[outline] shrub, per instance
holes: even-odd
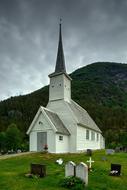
[[[20,131],[17,127],[15,123],[14,125],[13,123],[9,125],[6,131],[6,142],[8,150],[14,149],[12,150],[15,151],[19,148],[20,148],[20,147],[22,140],[22,135]]]
[[[63,187],[73,190],[84,190],[84,185],[85,185],[83,181],[80,179],[76,177],[72,176],[68,177],[67,177],[61,180],[60,185],[62,187]]]
[[[6,133],[4,132],[0,132],[0,152],[2,152],[3,153],[7,151],[6,148]]]

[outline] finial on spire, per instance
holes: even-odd
[[[62,23],[62,18],[60,18],[60,26]]]

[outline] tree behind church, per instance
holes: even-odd
[[[0,132],[0,152],[6,152],[6,133],[4,132]]]
[[[12,150],[16,151],[21,145],[22,141],[22,134],[18,128],[17,128],[16,124],[12,124],[8,126],[6,133],[6,145],[8,150]]]

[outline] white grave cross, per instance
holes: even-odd
[[[93,162],[94,164],[94,160],[91,159],[91,156],[89,160],[86,161],[89,163],[89,167],[91,170],[92,164]]]

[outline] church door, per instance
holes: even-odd
[[[47,143],[47,132],[38,132],[37,135],[37,151],[43,151],[44,149],[44,147]]]

